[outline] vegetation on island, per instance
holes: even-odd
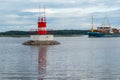
[[[88,30],[51,30],[50,32],[50,30],[46,33],[50,34],[54,34],[56,36],[66,36],[79,35],[88,35],[86,34],[90,31]],[[33,32],[27,31],[8,31],[4,32],[0,32],[0,36],[6,37],[4,36],[9,37],[9,36],[12,37],[26,37],[30,35],[35,35],[38,33],[35,31],[31,31]]]

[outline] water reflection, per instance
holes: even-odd
[[[47,50],[47,46],[40,46],[38,56],[38,69],[39,75],[38,80],[44,80],[44,79],[46,72],[46,64]]]

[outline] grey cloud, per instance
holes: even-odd
[[[48,7],[46,8],[59,9],[66,9],[66,10],[71,8],[71,11],[67,13],[66,11],[62,11],[62,16],[60,16],[56,14],[54,14],[55,17],[50,16],[52,17],[47,16],[48,26],[48,28],[65,29],[87,29],[90,25],[88,24],[91,24],[91,15],[93,14],[95,15],[95,19],[94,23],[97,24],[101,24],[102,21],[105,14],[108,14],[108,16],[112,25],[119,25],[120,18],[119,13],[120,15],[120,1],[118,0],[84,0],[69,0],[71,2],[68,2],[68,0],[59,0],[60,1],[54,0],[40,0],[40,3],[37,2],[38,0],[4,0],[0,0],[0,28],[4,28],[6,24],[7,25],[25,25],[29,24],[34,25],[32,24],[36,25],[37,24],[37,20],[38,14],[37,12],[22,12],[22,10],[27,9],[39,8],[38,7],[38,5],[43,6],[44,4]],[[79,13],[83,13],[79,11],[73,12],[75,8],[79,8],[83,9],[90,8],[91,12],[87,14],[84,15],[84,16]],[[99,9],[101,9],[100,11],[96,10],[92,11],[91,7],[97,7],[98,10]],[[102,9],[105,8],[106,9],[115,9],[116,10],[106,10],[102,11]],[[63,15],[67,15],[68,17],[63,16]],[[98,7],[104,7],[102,8],[99,8]],[[79,26],[83,25],[82,26],[82,27]],[[117,9],[114,8],[119,8]],[[78,15],[80,16],[75,16]],[[10,21],[12,22],[7,22]],[[74,13],[71,13],[72,12]],[[73,24],[70,24],[71,23]]]

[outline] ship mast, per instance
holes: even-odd
[[[110,27],[110,31],[108,32],[113,33],[112,30],[108,17],[106,15],[106,19],[109,27]]]
[[[91,32],[94,32],[94,27],[93,18],[93,14],[92,17],[92,27]]]

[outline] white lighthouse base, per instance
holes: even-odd
[[[23,43],[23,45],[56,45],[60,44],[60,43],[54,40],[54,36],[52,35],[31,35],[30,38],[31,39]]]
[[[35,41],[53,41],[54,40],[54,36],[52,35],[30,35],[30,40]]]

